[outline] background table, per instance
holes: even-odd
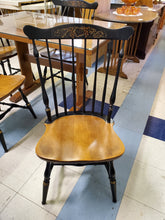
[[[131,59],[136,62],[139,62],[138,58],[136,57],[136,53],[138,45],[141,32],[142,24],[154,21],[158,16],[158,14],[157,12],[152,10],[151,8],[145,7],[146,8],[141,8],[141,14],[143,15],[137,16],[133,16],[117,15],[113,13],[117,10],[115,9],[111,9],[109,13],[105,12],[106,13],[96,13],[95,15],[95,19],[100,19],[100,20],[116,22],[122,23],[126,23],[134,28],[135,31],[133,37],[129,40],[128,44],[128,48],[126,54],[127,58]]]

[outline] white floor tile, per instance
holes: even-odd
[[[7,187],[0,183],[0,213],[4,208],[10,201],[14,196],[14,195],[17,193]]]
[[[163,170],[158,169],[152,166],[146,165],[146,164],[135,161],[129,178],[125,192],[125,195],[156,210],[165,214],[165,171]]]
[[[17,146],[12,148],[9,152],[2,156],[0,160],[0,179],[3,184],[6,185],[12,189],[16,191],[18,191],[23,184],[28,180],[37,167],[41,164],[41,160],[35,155],[34,151],[30,151],[20,146]]]
[[[35,172],[33,175],[20,191],[19,193],[28,199],[34,202],[38,205],[42,207],[51,213],[57,216],[74,187],[80,176],[80,173],[76,172],[75,172],[69,168],[64,166],[54,166],[53,171],[52,169],[50,184],[47,199],[47,204],[43,206],[41,203],[42,197],[42,186],[45,167],[45,161]]]
[[[6,208],[4,209],[0,215],[0,219],[5,220],[36,220],[34,219],[43,220],[55,220],[56,218],[57,217],[49,213],[43,209],[19,195],[16,195]]]
[[[164,71],[160,81],[159,87],[157,91],[157,93],[155,97],[153,105],[151,111],[151,116],[157,117],[165,120],[165,100],[164,96],[165,92],[165,69]]]
[[[31,150],[35,151],[35,148],[39,140],[43,134],[45,130],[45,126],[44,124],[45,118],[33,128],[20,140],[18,144],[19,144],[19,147],[29,149],[27,150]]]
[[[164,158],[165,152],[165,142],[148,136],[143,135],[138,151],[136,156],[136,160],[140,161],[148,165],[150,165],[154,167],[165,171],[165,162]]]
[[[118,214],[116,220],[164,220],[165,218],[165,214],[163,214],[143,204],[129,198],[125,196],[124,196],[121,203]]]

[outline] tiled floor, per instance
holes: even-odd
[[[165,220],[165,162],[164,158],[165,152],[165,140],[160,140],[149,136],[143,135],[138,151],[128,182],[121,204],[117,217],[118,220],[127,219],[145,219],[147,220],[153,219]],[[165,103],[164,98],[165,86],[164,88],[165,80],[165,71],[161,79],[153,105],[150,115],[153,117],[160,118],[163,120],[165,129]],[[159,130],[158,124],[157,128],[153,122],[152,129]]]
[[[7,220],[11,219],[18,220],[31,220],[35,219],[46,220],[55,220],[56,218],[60,220],[76,219],[81,219],[110,220],[108,219],[127,220],[165,220],[165,162],[164,158],[165,152],[165,140],[160,140],[143,134],[134,163],[132,159],[128,157],[127,152],[123,160],[126,163],[133,163],[132,169],[128,181],[122,200],[118,202],[117,207],[120,206],[117,216],[112,214],[110,218],[104,214],[98,218],[97,211],[105,213],[104,209],[108,207],[111,209],[111,214],[117,208],[111,201],[110,194],[110,190],[107,182],[102,184],[102,179],[104,179],[104,174],[101,168],[94,168],[86,169],[82,178],[83,167],[78,168],[72,167],[57,167],[53,169],[50,187],[48,197],[49,202],[44,207],[41,203],[42,183],[45,163],[35,156],[34,147],[44,130],[43,123],[38,123],[35,127],[16,144],[8,153],[3,155],[0,159],[0,220]],[[165,91],[165,72],[164,70],[151,111],[150,116],[165,120],[165,101],[164,97]],[[74,206],[73,210],[79,212],[79,218],[74,218],[73,213],[67,216],[63,214],[69,206],[68,203],[80,205],[81,203],[82,211],[80,213],[78,207]],[[138,74],[141,69],[143,62],[136,68],[132,69]],[[80,194],[74,192],[75,197],[70,197],[71,192],[76,188]],[[90,170],[94,170],[93,177],[90,181]],[[95,172],[100,172],[100,177],[98,180]],[[94,212],[88,214],[89,206]],[[78,181],[81,175],[82,180]],[[28,98],[32,99],[33,95]],[[131,81],[131,73],[129,76]],[[121,179],[119,184],[122,184]],[[82,197],[79,195],[86,195]],[[130,63],[127,68],[132,64]]]

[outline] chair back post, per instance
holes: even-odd
[[[45,106],[45,109],[48,120],[50,123],[52,120],[51,115],[51,111],[49,105],[49,101],[47,93],[45,87],[45,81],[43,75],[42,77],[42,73],[39,59],[39,53],[37,49],[37,47],[35,43],[35,41],[33,38],[32,42],[33,40],[33,53],[36,60],[37,68],[38,68],[38,72],[41,84],[42,94],[43,102]]]
[[[72,75],[72,83],[73,97],[73,109],[75,114],[76,112],[76,90],[75,81],[76,83],[75,76],[75,64],[74,66],[75,62],[75,60],[74,53],[75,55],[74,48],[74,39],[72,39],[72,70],[73,68]]]
[[[110,123],[111,118],[113,110],[113,106],[115,102],[116,98],[116,93],[118,81],[120,70],[122,62],[122,60],[124,56],[124,50],[125,40],[124,40],[120,43],[122,43],[122,46],[120,51],[119,52],[119,59],[118,63],[117,68],[115,79],[112,91],[110,98],[109,110],[108,111],[107,121]]]
[[[98,63],[98,59],[99,45],[99,39],[97,39],[97,44],[96,57],[96,61],[95,70],[94,75],[95,73],[94,78],[93,90],[93,94],[92,109],[92,113],[94,113],[95,104],[96,98],[96,90],[97,76]]]
[[[66,92],[65,83],[64,76],[63,63],[62,54],[61,39],[59,39],[59,43],[60,57],[61,68],[62,82],[62,87],[63,95],[64,109],[65,115],[67,115],[67,107],[66,96]]]

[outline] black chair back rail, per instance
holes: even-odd
[[[107,29],[99,26],[88,24],[68,24],[66,25],[62,25],[48,29],[41,29],[31,26],[25,26],[24,29],[25,34],[31,39],[33,40],[34,56],[35,56],[38,67],[42,90],[44,105],[45,103],[47,117],[49,122],[62,115],[75,114],[93,114],[97,115],[101,117],[105,117],[103,114],[105,99],[107,91],[108,73],[110,66],[111,48],[108,49],[108,55],[107,70],[105,75],[103,91],[102,92],[101,108],[100,112],[95,112],[95,107],[97,87],[97,77],[98,55],[99,51],[100,41],[105,40],[116,40],[120,41],[121,45],[119,53],[118,63],[114,82],[110,98],[109,111],[106,120],[110,122],[114,103],[116,98],[116,93],[117,87],[120,68],[122,60],[124,53],[124,49],[125,41],[129,39],[133,33],[133,28],[128,26],[117,30]],[[52,62],[50,58],[49,42],[53,39],[59,39],[59,47],[61,60],[62,86],[63,95],[64,111],[62,114],[58,112],[57,94],[53,76]],[[73,107],[73,112],[68,112],[67,105],[67,97],[65,85],[63,66],[62,51],[62,39],[71,39],[72,43],[72,64],[73,62],[72,71],[72,85]],[[86,82],[85,78],[86,74],[87,45],[87,42],[91,40],[97,40],[96,58],[94,76],[93,89],[92,106],[90,111],[86,111]],[[76,99],[75,72],[75,64],[74,59],[76,51],[74,44],[74,40],[81,39],[84,41],[83,57],[84,55],[83,71],[84,69],[83,86],[83,101],[81,110],[76,108]],[[36,46],[36,40],[45,40],[48,55],[52,86],[54,105],[56,113],[52,118],[51,111],[49,105],[49,100],[45,86],[44,74],[41,70],[40,66],[39,53]]]
[[[95,10],[97,9],[98,5],[98,3],[96,2],[91,3],[81,0],[67,0],[69,1],[63,0],[52,0],[55,6],[55,13],[58,14],[67,16],[78,17],[90,19],[90,18],[94,18]],[[58,6],[62,6],[62,9],[60,10],[56,7]],[[79,12],[78,10],[79,8]],[[61,13],[58,13],[59,12]]]

